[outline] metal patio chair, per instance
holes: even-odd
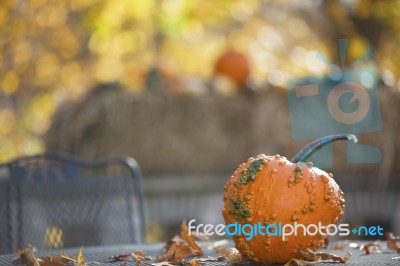
[[[30,244],[41,249],[51,249],[65,247],[139,243],[143,241],[144,229],[145,224],[144,219],[143,194],[140,169],[136,161],[130,157],[114,157],[107,159],[94,161],[84,160],[64,153],[54,152],[46,152],[38,155],[23,157],[4,164],[0,164],[0,254],[14,252],[19,248],[23,248]]]

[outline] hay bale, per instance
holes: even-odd
[[[54,116],[52,125],[45,137],[47,149],[64,151],[87,158],[100,158],[112,155],[129,155],[135,158],[141,166],[145,176],[176,175],[214,175],[219,174],[227,176],[242,162],[250,156],[254,156],[260,153],[273,154],[279,153],[291,158],[307,141],[294,141],[291,132],[286,94],[280,91],[271,90],[267,93],[255,96],[242,96],[226,98],[215,95],[196,96],[190,95],[169,95],[158,92],[135,95],[115,88],[114,90],[94,91],[78,103],[61,106]],[[379,132],[360,134],[360,143],[375,145],[382,151],[382,163],[371,165],[351,165],[346,162],[346,143],[334,143],[334,167],[332,171],[337,174],[339,183],[344,182],[351,189],[357,189],[361,186],[372,189],[379,187],[385,189],[399,183],[394,177],[400,174],[400,142],[399,137],[400,121],[399,116],[400,95],[381,89],[380,94],[383,130]]]

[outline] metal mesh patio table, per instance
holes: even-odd
[[[107,266],[121,265],[121,261],[113,261],[109,259],[109,257],[127,253],[131,253],[135,250],[143,250],[147,255],[158,256],[163,254],[164,243],[159,243],[157,244],[127,245],[101,246],[97,247],[84,247],[83,250],[84,256],[89,265],[109,265]],[[351,248],[347,246],[341,250],[322,249],[318,250],[325,252],[332,253],[343,257],[348,250],[352,255],[348,261],[343,264],[330,262],[326,262],[319,264],[322,266],[342,265],[349,266],[369,266],[392,265],[400,265],[400,259],[394,259],[400,255],[386,249],[386,244],[381,241],[382,253],[376,254],[365,255],[365,253],[358,248]],[[69,249],[64,249],[48,251],[38,251],[35,253],[36,257],[49,256],[53,256],[64,253],[70,256],[75,256],[78,252],[79,248],[71,248]],[[16,253],[12,254],[0,255],[0,266],[12,265],[12,260],[17,257]],[[217,256],[217,254],[210,248],[212,244],[211,242],[206,242],[201,245],[206,254],[204,256]],[[222,261],[220,262],[207,262],[203,265],[218,266],[225,266],[230,264],[226,262]],[[124,261],[128,265],[136,265],[135,261],[132,258]],[[145,260],[140,264],[143,266],[150,266],[153,262]],[[355,242],[361,245],[367,242]],[[248,263],[245,265],[258,265],[256,264]]]

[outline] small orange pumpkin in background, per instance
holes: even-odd
[[[247,56],[241,53],[234,51],[228,51],[220,56],[215,63],[214,68],[214,74],[223,76],[228,78],[238,86],[241,87],[243,86],[250,75],[250,64]]]
[[[344,139],[356,142],[357,138],[353,135],[334,135],[321,138],[311,143],[304,148],[290,161],[279,155],[271,156],[259,155],[255,158],[249,158],[247,162],[240,165],[225,185],[224,204],[223,214],[226,224],[231,224],[236,222],[240,224],[260,224],[267,225],[272,224],[276,225],[280,222],[284,225],[297,223],[306,226],[312,224],[326,226],[330,224],[336,224],[342,217],[344,213],[344,202],[343,193],[331,175],[311,165],[313,163],[302,163],[318,149],[325,145],[334,141]],[[293,258],[301,258],[300,251],[305,251],[309,248],[314,251],[323,246],[326,235],[318,233],[314,235],[304,235],[300,228],[297,235],[287,236],[284,241],[281,236],[261,235],[255,235],[251,240],[246,240],[246,235],[235,235],[233,239],[236,247],[242,255],[253,261],[263,263],[284,263]]]

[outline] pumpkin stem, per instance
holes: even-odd
[[[313,154],[324,146],[338,140],[345,140],[352,141],[355,143],[358,141],[356,136],[352,134],[338,134],[336,135],[330,135],[319,138],[310,143],[299,151],[291,160],[293,163],[302,162],[303,162],[313,155]]]

